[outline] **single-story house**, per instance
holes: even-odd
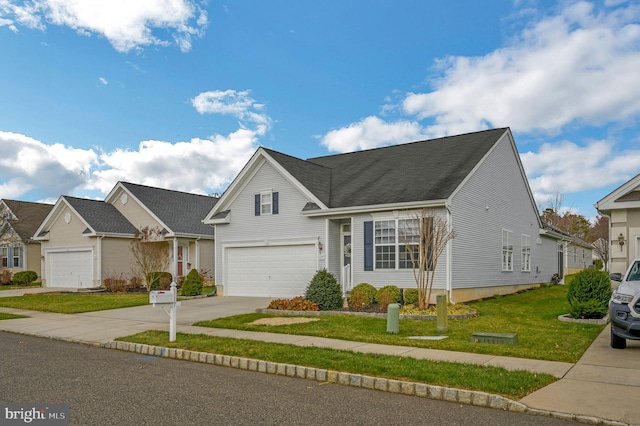
[[[610,273],[624,273],[633,259],[640,256],[640,173],[601,199],[594,205],[598,213],[609,218],[609,260],[610,264],[609,269]]]
[[[2,199],[0,203],[0,268],[7,268],[12,274],[21,271],[31,270],[41,276],[40,249],[40,242],[31,238],[38,227],[53,208],[52,204],[30,202]]]
[[[108,277],[132,276],[131,243],[140,229],[144,227],[161,229],[169,251],[169,266],[167,272],[171,272],[174,277],[184,276],[193,268],[214,274],[214,237],[212,227],[202,224],[202,219],[217,202],[218,198],[122,182],[118,182],[104,201],[65,196],[61,196],[49,214],[36,231],[35,238],[41,242],[43,285],[53,287],[93,288],[101,286],[104,279]]]
[[[216,283],[224,295],[242,296],[291,297],[302,295],[316,271],[324,268],[336,276],[346,293],[354,284],[366,282],[378,287],[393,285],[403,288],[416,287],[412,268],[398,230],[417,212],[426,209],[445,219],[458,236],[448,244],[437,264],[433,293],[447,292],[451,301],[463,301],[515,291],[551,280],[553,274],[562,272],[564,243],[561,236],[543,227],[510,129],[502,128],[467,134],[304,160],[262,147],[258,149],[204,219],[204,223],[215,226]]]

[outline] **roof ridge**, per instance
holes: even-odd
[[[360,153],[395,148],[400,147],[404,147],[426,142],[433,142],[453,138],[458,138],[470,135],[483,133],[497,131],[505,131],[509,129],[509,127],[503,127],[499,128],[487,129],[473,132],[451,135],[430,139],[400,143],[378,147],[360,150],[315,157],[309,158],[303,161],[309,161],[334,157],[343,156]]]
[[[204,194],[199,194],[191,192],[177,190],[146,185],[133,183],[131,182],[119,181],[119,183],[125,186],[128,185],[155,190],[164,191],[188,195],[195,196],[210,198],[220,198]]]

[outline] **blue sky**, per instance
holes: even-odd
[[[563,206],[592,219],[596,214],[593,204],[640,171],[640,3],[621,0],[587,1],[467,0],[451,1],[292,1],[92,0],[0,0],[0,198],[54,202],[61,194],[102,199],[119,180],[203,194],[222,193],[259,145],[302,158],[365,149],[497,127],[511,127],[534,197],[541,208],[547,207],[557,192],[563,195]]]

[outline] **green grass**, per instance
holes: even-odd
[[[198,335],[177,333],[175,342],[169,342],[168,332],[149,331],[118,339],[119,340],[172,348],[179,348],[204,352],[208,352],[297,365],[372,376],[397,379],[499,394],[511,398],[519,399],[530,393],[555,381],[553,376],[546,374],[537,374],[524,371],[510,371],[503,368],[444,362],[419,360],[413,358],[384,355],[356,353],[349,351],[309,347],[297,347],[292,345]]]
[[[0,298],[0,306],[18,309],[71,314],[138,306],[150,303],[148,293],[133,294],[92,294],[62,293],[64,294],[39,294]]]
[[[27,318],[28,318],[27,316],[4,313],[0,312],[0,320],[10,319]]]
[[[475,353],[568,362],[576,362],[605,326],[560,322],[557,317],[568,312],[569,307],[566,297],[568,285],[542,287],[512,295],[497,297],[468,304],[480,314],[476,318],[448,321],[447,339],[436,341],[406,339],[410,336],[436,335],[436,321],[420,320],[400,320],[398,335],[386,334],[386,319],[341,315],[321,316],[319,321],[300,324],[274,326],[249,324],[257,319],[276,316],[268,314],[248,314],[195,323],[200,326],[315,336],[382,344],[410,346]],[[472,332],[485,332],[518,333],[518,345],[501,345],[469,342]]]

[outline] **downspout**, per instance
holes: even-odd
[[[103,235],[98,237],[97,246],[97,256],[96,263],[98,287],[102,287],[102,240],[104,237],[104,233]]]
[[[196,259],[195,264],[195,268],[196,270],[200,270],[200,253],[199,240],[202,238],[198,237],[195,241],[195,257]]]
[[[446,257],[447,262],[446,273],[446,291],[448,295],[448,299],[450,303],[455,303],[453,299],[452,286],[452,241],[451,239],[447,242]],[[452,217],[450,205],[448,199],[445,203],[445,207],[447,211],[447,230],[449,234],[452,229]]]

